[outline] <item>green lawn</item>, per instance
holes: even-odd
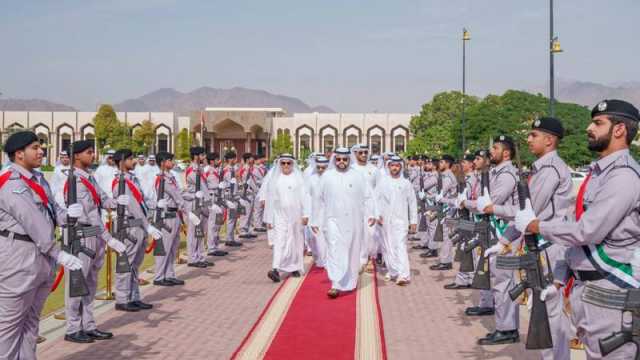
[[[56,290],[56,291],[50,294],[46,302],[41,315],[43,318],[52,313],[55,312],[64,307],[64,278]],[[152,267],[154,263],[154,258],[151,252],[150,254],[146,254],[141,268],[140,275],[146,270]],[[106,264],[101,270],[99,276],[98,293],[106,287]],[[116,255],[114,251],[112,258],[112,287],[115,280],[115,265]],[[186,247],[186,237],[181,236],[180,250],[187,248]]]

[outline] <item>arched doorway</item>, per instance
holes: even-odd
[[[214,136],[216,136],[212,138],[213,142],[209,148],[213,148],[215,151],[220,153],[221,157],[229,150],[234,150],[238,159],[240,158],[245,151],[246,145],[246,140],[247,136],[244,127],[231,119],[227,118],[215,124],[213,128]]]

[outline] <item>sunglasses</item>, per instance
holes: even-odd
[[[347,157],[336,157],[335,160],[337,162],[348,162],[349,160],[349,158]]]
[[[281,161],[280,163],[281,165],[285,165],[289,166],[293,164],[292,163],[291,161]]]
[[[358,151],[357,153],[361,155],[365,154],[365,155],[369,153],[369,152],[365,150],[366,151]]]

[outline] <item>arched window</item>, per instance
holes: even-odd
[[[372,155],[373,154],[377,154],[378,156],[381,152],[382,146],[382,136],[377,134],[371,136],[371,145],[370,143]]]
[[[291,135],[290,132],[290,128],[289,130],[288,128],[284,130],[284,133],[290,136]]]
[[[308,134],[304,134],[300,136],[300,150],[311,150],[311,138]]]
[[[278,129],[277,130],[277,136],[281,136],[283,134],[283,130],[280,128]]]
[[[400,153],[405,151],[405,136],[399,134],[394,137],[394,150],[396,153]]]
[[[324,151],[325,153],[332,152],[334,149],[335,144],[334,143],[335,139],[333,135],[329,134],[325,135],[324,135],[323,139]]]
[[[68,150],[72,142],[71,135],[67,133],[60,135],[60,149],[69,151]]]
[[[158,152],[168,152],[169,150],[168,136],[165,134],[158,134],[157,137],[157,148]]]
[[[358,136],[354,134],[347,136],[347,147],[350,148],[354,145],[356,145],[358,141]]]

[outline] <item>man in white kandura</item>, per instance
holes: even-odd
[[[356,144],[351,149],[351,158],[350,162],[352,167],[363,175],[371,188],[374,189],[376,185],[375,181],[376,177],[377,168],[368,162],[369,152],[368,146],[364,144]],[[373,270],[373,262],[371,259],[377,256],[379,245],[379,241],[375,238],[376,227],[366,227],[367,231],[361,249],[361,266],[367,266],[367,271],[372,272]],[[367,222],[367,218],[362,218],[363,223]]]
[[[294,277],[299,277],[303,269],[303,261],[304,241],[303,228],[307,225],[309,217],[309,206],[311,201],[306,189],[305,183],[301,172],[298,168],[292,155],[288,154],[281,154],[276,163],[273,176],[270,180],[266,193],[266,202],[264,219],[273,241],[273,263],[272,270],[268,272],[268,277],[275,282],[280,282],[279,271],[288,272]]]
[[[322,228],[327,244],[327,259],[326,266],[329,278],[332,284],[328,294],[329,298],[336,298],[340,291],[350,291],[356,288],[361,263],[360,258],[362,243],[366,233],[365,224],[362,220],[367,217],[369,227],[375,224],[372,194],[369,184],[361,173],[350,167],[350,153],[348,148],[338,148],[333,155],[327,172],[322,176],[319,187],[319,195],[313,207],[314,212],[312,230],[317,233]]]
[[[382,177],[376,188],[376,216],[382,229],[382,251],[388,272],[386,276],[386,280],[396,280],[397,285],[407,285],[410,280],[410,267],[407,247],[408,233],[415,233],[417,226],[417,201],[411,183],[403,175],[403,160],[398,156],[392,156],[388,162],[389,175]]]
[[[324,155],[318,155],[314,160],[315,167],[313,171],[306,182],[307,186],[308,192],[312,200],[311,205],[319,203],[315,200],[319,195],[319,184],[322,176],[328,167],[329,161]],[[323,268],[325,267],[326,259],[326,243],[321,229],[316,233],[310,231],[310,237],[309,244],[314,260],[315,266]],[[315,223],[312,219],[310,223]],[[313,215],[313,208],[311,212]]]

